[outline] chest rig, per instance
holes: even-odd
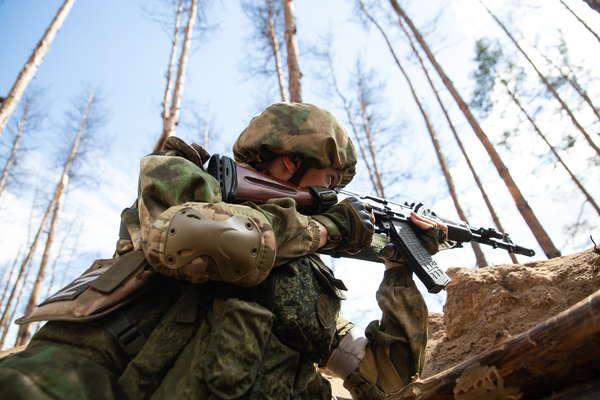
[[[328,357],[336,330],[336,322],[340,309],[341,291],[347,289],[341,280],[335,278],[332,271],[315,255],[309,255],[292,261],[282,266],[275,268],[264,282],[253,290],[256,295],[256,301],[271,311],[275,315],[272,331],[284,344],[305,355],[313,362],[320,363]]]

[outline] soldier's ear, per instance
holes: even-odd
[[[297,171],[299,167],[299,163],[293,158],[291,156],[283,155],[285,156],[281,156],[281,161],[286,173],[288,173],[292,175]]]

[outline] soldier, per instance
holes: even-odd
[[[381,320],[371,322],[363,336],[338,314],[344,285],[316,255],[317,251],[355,254],[372,243],[373,227],[370,214],[357,199],[346,199],[318,215],[304,215],[296,211],[295,202],[290,198],[273,199],[264,204],[229,204],[221,201],[219,183],[203,169],[202,149],[171,137],[161,152],[147,156],[141,161],[138,200],[122,213],[122,223],[114,259],[97,261],[81,278],[51,297],[20,322],[50,319],[25,350],[0,361],[0,397],[8,399],[113,399],[117,398],[190,399],[331,399],[331,387],[318,371],[317,365],[344,379],[344,384],[356,399],[379,399],[407,384],[421,370],[427,333],[427,308],[401,258],[385,262],[386,270],[376,298],[383,313]],[[310,104],[281,103],[272,105],[250,122],[233,147],[236,160],[278,179],[302,186],[340,187],[348,184],[355,173],[356,152],[345,131],[330,113]],[[420,238],[432,253],[445,241],[444,225],[415,213],[410,220],[421,229]]]

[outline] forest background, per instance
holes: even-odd
[[[171,47],[172,17],[177,1],[105,1],[76,2],[26,93],[35,112],[20,147],[5,189],[0,192],[0,289],[9,293],[28,249],[61,174],[85,104],[96,107],[89,120],[89,135],[71,172],[49,251],[41,297],[61,287],[86,269],[94,259],[112,256],[117,237],[120,211],[135,200],[140,158],[151,152],[164,127],[161,115],[167,65]],[[598,213],[565,171],[505,89],[513,91],[593,200],[600,201],[600,158],[538,78],[533,70],[478,0],[400,2],[425,37],[438,60],[476,116],[557,249],[564,255],[591,247],[590,234],[600,239]],[[382,185],[378,185],[362,159],[350,190],[372,194],[384,188],[386,197],[401,201],[422,201],[445,217],[458,221],[459,217],[420,111],[381,34],[355,1],[294,1],[303,100],[330,109],[351,132],[352,120],[367,148],[366,159],[374,169],[358,101],[363,98]],[[257,32],[258,20],[247,8],[265,3],[258,1],[201,2],[189,58],[177,136],[206,145],[210,151],[231,155],[231,145],[249,120],[269,103],[282,100],[273,67]],[[509,1],[486,1],[570,107],[594,143],[600,143],[600,115],[581,97],[581,90],[597,107],[600,85],[596,72],[600,66],[600,15],[581,0]],[[434,126],[464,213],[472,224],[493,227],[494,223],[418,62],[388,1],[365,1],[367,12],[381,24]],[[0,94],[6,94],[63,1],[0,1]],[[506,230],[517,243],[536,249],[535,258],[518,257],[519,263],[546,257],[481,145],[445,87],[425,59],[437,89]],[[362,327],[380,314],[373,297],[384,269],[374,264],[339,259],[330,261],[349,288],[342,313]],[[42,242],[29,261],[25,284],[14,288],[16,298],[6,315],[20,315],[26,307],[43,251],[48,225],[41,231]],[[25,97],[0,137],[0,167],[7,163],[24,109]],[[470,246],[437,254],[436,259],[442,267],[476,266],[477,260]],[[504,251],[483,248],[484,257],[489,265],[512,262]],[[442,311],[444,293],[425,296],[431,311]],[[14,343],[15,325],[0,327],[5,347]],[[279,5],[276,25],[282,34],[283,15]],[[285,40],[281,36],[282,61],[286,63]],[[479,56],[476,61],[476,42],[481,38]],[[587,29],[565,6],[588,25]]]

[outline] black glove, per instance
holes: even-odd
[[[350,197],[332,206],[326,212],[312,217],[318,221],[327,229],[329,239],[325,249],[331,249],[339,251],[346,251],[350,253],[357,253],[365,247],[371,244],[374,228],[372,220],[372,215],[361,201],[354,197]]]

